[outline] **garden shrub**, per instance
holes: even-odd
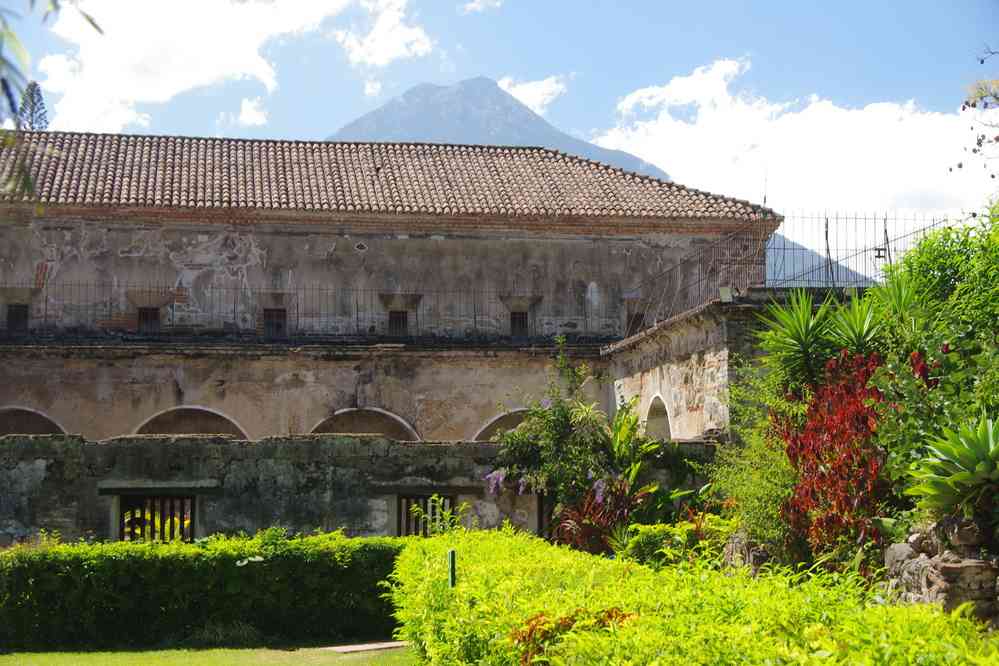
[[[212,537],[193,544],[83,543],[15,547],[0,553],[0,647],[23,649],[114,646],[144,646],[205,642],[212,635],[239,634],[241,643],[260,635],[272,641],[331,641],[385,637],[393,630],[391,608],[381,588],[406,540],[387,538],[348,538],[339,532],[286,539],[283,530],[271,529],[252,537]]]
[[[625,557],[656,568],[683,563],[693,563],[698,560],[714,565],[720,565],[725,544],[737,527],[736,522],[707,512],[692,517],[692,519],[671,524],[637,525],[630,526],[627,544],[622,554]]]
[[[667,567],[657,571],[628,560],[612,560],[553,545],[532,536],[508,530],[456,533],[412,543],[397,559],[391,592],[400,626],[396,636],[409,641],[430,664],[693,664],[802,663],[933,664],[995,663],[999,656],[999,639],[983,634],[974,620],[929,605],[885,606],[860,577],[853,574],[765,572],[754,578],[745,569],[720,571],[701,566]],[[449,549],[457,550],[457,585],[449,588],[446,554]]]

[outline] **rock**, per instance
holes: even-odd
[[[890,575],[895,576],[900,575],[902,564],[917,557],[919,553],[908,543],[898,543],[890,546],[885,553],[885,565]]]

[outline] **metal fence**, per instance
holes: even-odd
[[[643,283],[640,288],[641,300],[631,324],[632,332],[681,315],[727,295],[734,297],[753,288],[863,288],[884,280],[885,268],[897,261],[929,232],[947,225],[964,224],[967,219],[958,214],[918,215],[879,214],[821,214],[787,213],[775,230],[773,220],[751,222],[694,251]]]
[[[175,338],[187,336],[263,339],[284,338],[391,340],[414,338],[446,340],[549,339],[559,334],[576,341],[603,341],[622,337],[626,317],[618,301],[582,288],[569,293],[517,294],[482,291],[385,292],[318,285],[288,289],[260,289],[237,286],[182,287],[166,285],[56,282],[37,287],[30,284],[1,284],[0,330],[8,336],[76,335],[81,336],[119,335]]]

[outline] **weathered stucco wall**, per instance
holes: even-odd
[[[296,531],[344,529],[357,535],[396,534],[397,495],[438,493],[456,496],[458,502],[468,502],[473,516],[482,528],[496,527],[506,518],[526,529],[537,529],[537,497],[505,492],[496,497],[487,493],[482,479],[490,470],[495,446],[482,443],[406,443],[377,438],[316,435],[247,441],[224,437],[142,436],[91,442],[76,436],[0,436],[0,547],[33,536],[41,529],[59,532],[65,538],[115,538],[115,493],[127,489],[154,492],[198,485],[201,489],[187,491],[198,496],[196,536],[256,530],[277,525]]]
[[[423,228],[416,221],[394,219],[390,225],[364,225],[354,219],[245,224],[166,221],[118,210],[101,221],[99,211],[86,218],[50,210],[30,222],[0,217],[0,303],[29,302],[32,327],[73,326],[102,329],[135,329],[138,307],[158,307],[169,325],[209,331],[253,330],[260,327],[263,308],[285,308],[295,334],[387,334],[389,309],[412,310],[411,325],[424,333],[451,337],[510,333],[509,310],[528,308],[532,335],[579,334],[608,337],[621,336],[641,284],[717,234],[709,227],[676,230],[640,231],[608,221],[588,234],[546,226],[541,233],[465,221]]]
[[[362,347],[204,346],[178,344],[149,347],[141,345],[95,346],[32,345],[0,347],[0,433],[18,431],[4,428],[4,408],[17,407],[36,411],[58,424],[63,431],[97,439],[152,431],[146,426],[153,419],[172,421],[165,413],[178,408],[194,408],[225,417],[239,429],[222,431],[257,439],[270,436],[329,431],[331,416],[348,432],[359,421],[348,410],[366,408],[368,416],[380,415],[387,426],[376,431],[405,439],[471,440],[495,418],[524,406],[530,398],[542,398],[552,366],[552,348],[439,350],[387,345]],[[600,370],[606,366],[591,346],[569,351]],[[590,399],[609,409],[609,391],[594,383]],[[159,433],[193,432],[189,429],[160,429]]]
[[[702,312],[650,330],[638,338],[627,341],[604,351],[610,363],[614,400],[619,403],[637,398],[637,409],[643,420],[648,422],[650,432],[659,429],[658,435],[666,435],[662,430],[668,427],[669,435],[677,439],[693,439],[726,428],[728,423],[727,390],[729,379],[730,342],[728,335],[727,320],[720,308],[710,308]],[[657,411],[663,407],[667,413],[665,421]]]

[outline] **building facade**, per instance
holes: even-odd
[[[642,176],[546,149],[447,145],[261,141],[44,132],[27,134],[0,155],[0,172],[8,177],[23,168],[33,175],[34,191],[0,201],[0,434],[77,434],[92,442],[115,437],[220,433],[242,440],[329,434],[373,434],[396,441],[487,441],[501,428],[515,426],[524,407],[547,387],[556,336],[565,336],[568,353],[591,364],[602,379],[588,387],[593,401],[611,413],[620,400],[637,397],[651,433],[694,440],[726,424],[727,352],[731,344],[725,315],[709,312],[641,336],[651,298],[684,298],[689,285],[748,288],[734,283],[725,261],[698,269],[697,278],[664,283],[663,271],[696,249],[729,237],[732,256],[744,256],[755,235],[738,231],[751,225],[775,227],[780,219],[766,208]]]

